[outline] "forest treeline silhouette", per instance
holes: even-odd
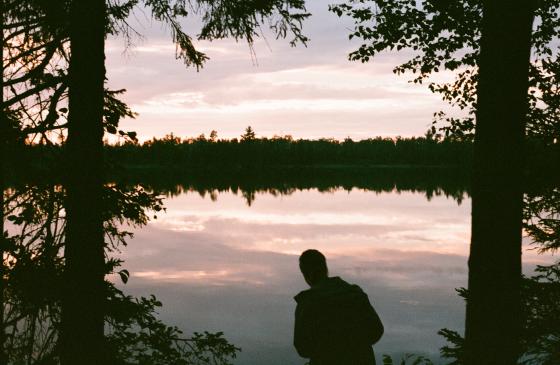
[[[247,166],[262,167],[280,165],[401,165],[468,166],[472,158],[472,143],[451,141],[437,141],[424,138],[376,138],[354,141],[349,138],[342,141],[327,138],[318,140],[294,139],[289,136],[233,139],[181,138],[171,135],[159,139],[155,138],[140,144],[127,144],[107,146],[106,150],[109,158],[124,164],[192,166],[202,167],[207,166]]]
[[[206,168],[241,167],[264,168],[272,166],[354,166],[439,166],[460,168],[470,170],[473,160],[473,141],[448,138],[414,137],[410,138],[398,137],[377,137],[355,141],[349,138],[338,140],[333,138],[311,139],[295,139],[290,136],[256,137],[249,126],[241,138],[218,139],[214,130],[207,139],[204,134],[195,138],[190,137],[182,138],[171,133],[161,138],[153,138],[142,143],[125,136],[122,141],[115,143],[106,143],[104,149],[107,162],[117,166],[146,167],[189,167]],[[23,166],[30,168],[45,166],[56,169],[63,152],[60,144],[39,144],[22,142],[10,145],[7,152],[10,157],[7,162],[13,169]],[[527,152],[525,166],[532,174],[557,173],[553,167],[560,164],[560,143],[548,143],[540,139],[535,138],[527,141],[525,148]]]
[[[384,138],[380,137],[356,141],[348,138],[342,141],[327,138],[315,140],[296,139],[286,136],[239,139],[212,139],[202,136],[195,138],[183,138],[170,134],[162,138],[154,138],[143,143],[136,143],[130,140],[117,144],[106,144],[104,148],[107,160],[112,163],[128,166],[147,167],[153,166],[168,167],[202,167],[245,166],[256,167],[306,165],[399,165],[428,166],[461,166],[467,169],[472,160],[472,143],[447,140],[440,141],[424,138]],[[11,145],[11,159],[15,168],[20,164],[33,165],[34,161],[58,161],[62,153],[61,144],[28,144]],[[552,156],[553,149],[549,148],[546,152]]]
[[[470,195],[472,152],[472,142],[441,138],[420,137],[414,138],[386,138],[380,137],[356,141],[349,138],[341,141],[330,138],[316,140],[294,139],[290,136],[257,137],[253,129],[248,126],[241,138],[218,139],[216,130],[205,136],[181,138],[172,134],[140,143],[126,136],[123,142],[104,145],[107,175],[107,180],[123,186],[143,186],[151,191],[171,197],[187,192],[194,192],[213,199],[225,191],[241,194],[250,206],[258,194],[289,195],[298,190],[316,189],[321,192],[358,189],[379,192],[414,192],[424,194],[428,200],[441,195],[452,198],[460,203]],[[62,146],[55,144],[19,144],[11,145],[10,153],[14,156],[8,162],[12,187],[26,181],[60,183],[65,167],[60,162],[63,152]],[[526,166],[526,174],[529,178],[524,181],[524,192],[537,191],[543,187],[556,185],[560,176],[552,166],[560,162],[560,145],[533,138],[526,147],[530,152]]]

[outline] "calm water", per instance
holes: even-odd
[[[243,195],[230,192],[202,196],[194,192],[187,192],[165,199],[166,213],[161,214],[146,227],[137,231],[121,256],[132,275],[126,287],[127,292],[137,295],[155,294],[165,304],[159,314],[169,324],[175,324],[187,333],[195,331],[223,331],[228,339],[243,350],[235,363],[247,365],[304,364],[291,345],[294,307],[293,295],[307,288],[298,270],[298,254],[308,248],[320,249],[327,257],[331,274],[360,285],[366,291],[385,324],[386,333],[375,349],[379,360],[382,353],[426,353],[436,357],[439,347],[445,343],[437,334],[438,330],[445,327],[463,332],[464,304],[453,289],[467,285],[467,260],[470,229],[470,200],[466,197],[460,204],[451,198],[436,196],[428,200],[424,194],[409,192],[376,192],[353,189],[324,193],[311,189],[284,195],[257,193],[250,207]],[[532,251],[524,251],[526,270],[546,260]]]

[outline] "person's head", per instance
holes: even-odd
[[[299,258],[299,266],[302,273],[306,282],[311,286],[312,286],[324,279],[328,278],[328,270],[325,257],[322,253],[314,249],[310,249],[303,252]]]

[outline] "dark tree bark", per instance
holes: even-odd
[[[65,281],[67,285],[62,306],[61,351],[63,365],[87,364],[103,364],[104,342],[104,309],[105,305],[104,280],[104,241],[102,211],[103,173],[103,158],[102,143],[103,133],[102,118],[105,69],[104,64],[104,47],[106,16],[104,0],[74,0],[71,5],[70,28],[71,55],[69,69],[69,114],[66,153],[68,163],[67,196],[66,208],[67,214],[67,226],[65,248]]]
[[[4,253],[6,249],[6,245],[4,233],[5,231],[4,201],[5,179],[5,167],[7,132],[7,122],[5,117],[4,104],[4,68],[2,62],[0,68],[2,79],[2,84],[0,88],[0,102],[1,106],[0,113],[0,207],[1,211],[0,230],[0,365],[3,365],[7,363],[5,351],[5,331],[4,316],[5,274]],[[3,30],[5,20],[4,13],[4,0],[0,0],[0,25]],[[4,44],[4,37],[3,32],[0,32],[1,43]],[[2,61],[4,58],[4,51],[2,45]]]
[[[467,365],[502,364],[517,364],[521,326],[520,305],[522,215],[522,172],[523,146],[527,108],[528,78],[533,16],[532,1],[486,0],[484,6],[479,71],[472,194],[472,232],[469,262],[469,292],[466,317],[466,360]]]

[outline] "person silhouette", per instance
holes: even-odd
[[[309,358],[311,365],[375,365],[375,358],[372,345],[379,341],[384,332],[384,328],[380,319],[367,296],[359,286],[350,284],[338,277],[329,277],[327,264],[325,256],[317,250],[311,249],[303,252],[299,259],[299,266],[304,278],[310,289],[302,291],[294,297],[297,304],[295,314],[294,339],[294,345],[300,357]]]

